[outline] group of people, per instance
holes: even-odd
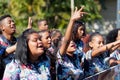
[[[42,20],[38,21],[38,25],[39,31],[32,29],[32,23],[31,19],[29,19],[28,26],[28,28],[20,34],[18,38],[17,39],[14,35],[16,30],[16,28],[15,24],[10,15],[5,15],[0,17],[0,29],[1,33],[0,38],[0,79],[5,80],[36,80],[82,80],[87,77],[91,76],[97,73],[116,65],[120,63],[120,29],[115,29],[109,32],[107,36],[105,41],[104,37],[100,33],[96,32],[89,34],[88,39],[86,42],[84,38],[86,35],[86,31],[85,24],[80,20],[84,17],[82,16],[89,14],[83,11],[84,6],[79,9],[76,8],[73,14],[70,19],[64,35],[63,36],[62,32],[57,29],[50,30],[48,29],[48,25],[46,20]]]

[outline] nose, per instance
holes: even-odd
[[[83,36],[84,31],[82,30],[81,32]]]
[[[13,20],[11,23],[11,27],[15,27],[15,24]]]
[[[103,46],[105,44],[101,43],[100,46]]]
[[[37,42],[40,44],[42,44],[42,42],[39,38]]]
[[[49,38],[48,39],[51,43],[51,38]]]

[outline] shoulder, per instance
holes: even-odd
[[[18,62],[13,60],[11,62],[7,64],[4,72],[3,80],[7,80],[6,79],[10,80],[14,80],[18,79],[18,75],[21,71],[18,65]]]
[[[16,60],[12,60],[11,62],[6,65],[6,67],[11,67],[9,68],[13,67],[12,68],[18,67],[19,63],[20,62]]]
[[[90,51],[87,51],[85,55],[86,57],[86,59],[92,59],[92,50],[88,50]]]

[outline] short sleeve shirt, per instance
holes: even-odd
[[[40,61],[36,63],[32,64],[34,63],[30,63],[27,65],[20,65],[18,60],[12,60],[12,62],[6,65],[6,68],[4,73],[3,80],[51,80],[50,73],[50,62],[48,58],[45,60],[41,60],[40,58]]]
[[[6,48],[11,46],[15,44],[17,40],[14,36],[12,40],[12,41],[7,40],[3,35],[0,35],[0,42],[1,50],[0,48],[1,54],[1,55],[5,53],[5,50]],[[6,64],[10,62],[11,62],[12,58],[13,60],[14,54],[9,54],[9,55],[3,58],[4,63]]]
[[[86,75],[92,75],[99,72],[104,70],[108,68],[109,67],[106,63],[105,65],[105,58],[107,58],[107,53],[104,53],[100,55],[93,58],[92,58],[91,54],[92,56],[92,50],[89,50],[86,54],[86,59],[88,60],[89,64],[89,73]]]
[[[71,57],[66,54],[62,56],[60,54],[58,50],[57,57],[57,76],[58,80],[64,80],[62,79],[70,80],[74,79],[75,80],[80,80],[81,79],[82,80],[84,73],[83,75],[83,71],[80,65],[79,59],[77,55],[75,53],[73,57]]]
[[[110,57],[113,57],[117,59],[118,60],[120,60],[120,50],[116,49],[115,51],[110,54]]]

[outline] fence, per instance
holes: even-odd
[[[83,80],[120,80],[120,65],[116,65],[118,66],[114,66],[108,69],[94,75],[86,78]]]

